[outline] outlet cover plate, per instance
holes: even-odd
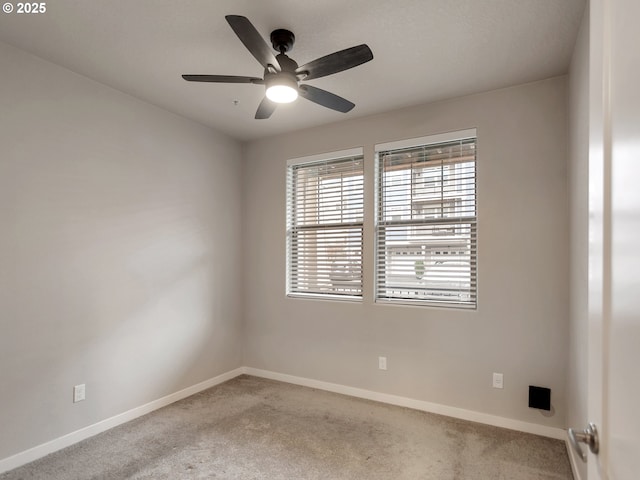
[[[76,403],[85,400],[85,396],[86,390],[85,384],[82,384],[74,386],[73,391],[73,402]]]
[[[383,356],[380,356],[379,359],[379,369],[382,370],[387,370],[387,358]]]

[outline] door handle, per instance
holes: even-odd
[[[599,441],[597,429],[595,424],[589,423],[588,427],[585,430],[577,431],[571,428],[568,429],[568,434],[571,446],[575,453],[585,462],[587,461],[587,454],[582,449],[579,443],[584,443],[588,445],[591,452],[595,454],[599,453]]]

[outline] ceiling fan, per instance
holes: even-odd
[[[344,113],[349,111],[356,105],[333,93],[299,82],[323,77],[355,67],[373,59],[373,55],[369,47],[364,44],[342,50],[317,59],[300,66],[292,59],[285,54],[292,49],[296,37],[291,31],[283,29],[274,30],[270,36],[272,46],[280,54],[274,55],[269,47],[249,20],[245,16],[227,15],[226,20],[245,46],[264,68],[263,78],[242,76],[216,75],[181,75],[186,81],[225,83],[246,83],[265,85],[266,93],[256,112],[255,119],[265,119],[270,117],[279,103],[291,103],[299,96],[323,106]]]

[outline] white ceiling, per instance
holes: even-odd
[[[0,14],[0,40],[25,50],[112,87],[241,139],[247,140],[349,118],[353,118],[417,104],[534,81],[566,73],[586,0],[181,0],[49,0],[45,14]],[[297,41],[289,55],[301,65],[329,53],[363,43],[368,44],[374,53],[373,61],[350,70],[308,82],[353,101],[357,106],[347,114],[338,113],[302,99],[279,108],[269,120],[253,120],[255,111],[265,92],[262,86],[247,84],[190,83],[179,77],[182,73],[262,76],[262,67],[244,47],[223,17],[228,14],[246,15],[266,40],[276,27],[293,30]]]

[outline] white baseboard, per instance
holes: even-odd
[[[332,383],[284,374],[248,367],[240,367],[123,413],[70,433],[4,459],[0,459],[0,474],[28,463],[151,412],[229,380],[243,374],[270,379],[356,397],[409,408],[490,425],[567,441],[564,429],[545,426],[459,408]],[[575,479],[580,480],[573,453],[569,450],[569,456]]]
[[[565,434],[565,443],[573,476],[574,480],[582,480],[578,467],[578,463],[583,461],[577,457],[570,444],[567,436]]]
[[[60,437],[9,457],[0,460],[0,474],[36,460],[49,454],[127,422],[175,402],[200,392],[231,379],[244,373],[244,368],[240,367],[179,391],[130,410]]]
[[[519,431],[562,440],[566,439],[566,430],[478,412],[419,400],[352,387],[284,374],[244,366],[243,373],[250,375],[318,389],[351,396],[414,409],[456,418]]]

